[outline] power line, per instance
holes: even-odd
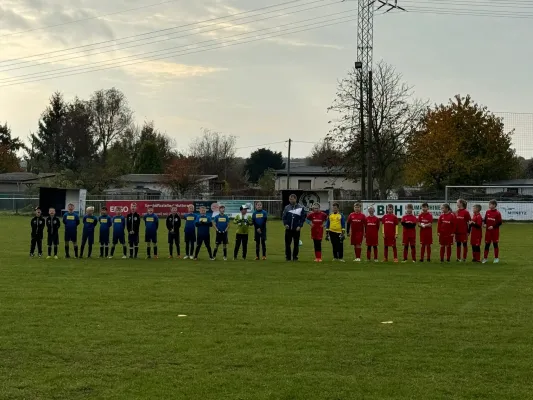
[[[303,0],[292,0],[292,1],[280,3],[273,5],[228,15],[229,16],[218,17],[187,24],[174,26],[168,28],[151,31],[145,33],[128,36],[116,39],[107,40],[90,44],[72,47],[64,49],[41,53],[23,57],[8,60],[0,61],[0,64],[14,62],[12,61],[26,60],[31,58],[45,56],[90,47],[108,43],[113,43],[125,40],[154,34],[203,24],[209,22],[218,21],[237,16],[273,8],[301,1]],[[124,44],[144,40],[151,39],[149,36],[147,39],[139,39],[121,44]],[[276,11],[280,11],[291,8],[303,6],[301,5],[284,8]],[[323,0],[318,0],[306,4],[312,4]],[[16,63],[5,65],[6,66],[16,65],[20,63]],[[189,31],[197,28],[184,30]],[[155,36],[155,37],[164,36],[164,35]],[[103,49],[110,46],[104,46]],[[47,56],[42,59],[48,58]],[[262,15],[262,13],[257,15]]]
[[[533,13],[514,13],[510,12],[506,13],[502,12],[491,12],[489,11],[485,12],[477,10],[460,9],[450,9],[426,7],[409,7],[409,12],[413,13],[428,14],[459,16],[487,17],[500,18],[523,19],[529,19],[533,18]]]
[[[11,33],[0,35],[0,38],[5,37],[19,35],[26,33],[42,30],[50,29],[80,22],[98,19],[110,16],[148,8],[157,6],[178,1],[179,0],[167,0],[162,2],[134,8],[124,10],[96,16],[84,18],[53,25],[49,25],[44,27],[34,28],[26,30]]]
[[[123,47],[117,49],[113,48],[113,49],[90,54],[85,54],[84,51],[58,55],[50,57],[45,57],[41,59],[26,61],[21,61],[11,64],[3,66],[0,65],[0,68],[13,67],[13,68],[2,69],[0,72],[4,72],[21,69],[30,68],[43,65],[51,64],[63,61],[69,61],[80,58],[113,52],[117,50],[122,50],[139,47],[147,45],[186,37],[228,29],[228,27],[225,26],[217,28],[173,37],[166,37],[162,39],[140,44]],[[335,2],[316,6],[294,11],[284,15],[289,15],[332,5],[339,2],[338,0]],[[282,15],[276,15],[233,25],[232,27],[245,25],[251,23],[267,20],[280,17]],[[259,16],[300,6],[292,6],[281,9],[255,15]],[[33,65],[14,67],[13,66],[22,64],[33,63],[38,61],[38,65]],[[146,38],[123,43],[124,44],[147,40],[152,38]],[[98,50],[116,46],[112,44],[93,50]],[[42,60],[49,59],[55,59],[60,58],[59,60],[43,62],[39,62]],[[244,19],[250,18],[250,16],[230,21],[232,22]],[[197,28],[192,28],[184,31],[185,32],[199,29]],[[320,2],[324,0],[316,0],[308,4]],[[82,54],[82,55],[70,57],[75,54]],[[167,35],[160,35],[153,37],[154,38]],[[210,26],[219,24],[211,24]]]
[[[272,142],[270,143],[253,145],[249,146],[240,147],[235,149],[236,150],[246,149],[250,148],[267,146],[277,144],[287,143],[286,139],[285,141]]]
[[[69,67],[61,68],[46,72],[39,72],[0,79],[0,87],[14,84],[31,82],[35,81],[33,78],[28,81],[22,78],[32,76],[38,80],[41,78],[58,77],[64,74],[57,71],[64,71],[68,73],[66,76],[76,75],[80,73],[92,72],[154,61],[174,56],[178,56],[197,53],[215,49],[219,47],[224,47],[247,43],[284,35],[288,33],[295,33],[323,27],[319,26],[312,28],[290,32],[293,28],[301,28],[334,21],[345,22],[352,21],[338,21],[352,16],[349,15],[324,21],[317,22],[300,26],[295,26],[295,24],[324,18],[346,13],[346,11],[341,12],[282,25],[257,30],[226,37],[225,39],[245,36],[243,39],[259,32],[267,30],[277,29],[286,26],[291,26],[282,30],[280,34],[246,41],[226,44],[217,40],[210,40],[191,44],[195,45],[203,43],[214,42],[214,44],[201,46],[196,49],[190,49],[196,51],[186,51],[186,49],[164,54],[155,58],[152,56],[148,59],[135,62],[124,63],[124,61],[117,62],[117,60],[127,58],[139,59],[137,56],[142,55],[165,52],[170,49],[191,47],[191,45],[180,46],[172,48],[129,56],[122,57],[112,60],[88,64],[96,67],[105,66],[105,68],[100,68],[92,70],[90,66]],[[323,26],[332,26],[330,24]],[[214,48],[209,48],[215,46]]]

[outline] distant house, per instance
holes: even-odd
[[[486,193],[489,194],[501,193],[503,192],[511,194],[522,195],[526,195],[530,196],[533,195],[533,179],[513,179],[509,180],[497,181],[484,184],[483,186],[496,186],[494,187],[486,187]]]
[[[44,179],[55,177],[56,173],[44,173],[36,174],[29,172],[14,172],[12,173],[8,173],[0,174],[0,193],[15,193],[24,192],[29,189],[33,187],[39,187]]]
[[[146,198],[152,198],[152,199],[169,196],[172,194],[168,187],[163,184],[164,175],[160,174],[128,174],[120,177],[119,181],[121,185],[116,187],[112,187],[105,190],[105,193],[111,195],[133,195],[140,196],[144,194]],[[215,183],[218,179],[218,175],[199,175],[197,179],[199,183],[201,193],[209,193],[213,191]]]
[[[329,169],[319,166],[291,166],[289,186],[290,189],[305,190],[315,190],[313,191],[323,190],[338,189],[350,191],[361,191],[361,182],[355,182],[346,178],[346,174],[341,169]],[[275,171],[276,175],[275,188],[277,191],[287,189],[287,169]]]

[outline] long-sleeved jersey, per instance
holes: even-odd
[[[363,213],[359,212],[353,212],[349,215],[347,223],[347,231],[349,235],[351,231],[353,234],[357,233],[364,233],[365,229],[366,221],[366,217]]]
[[[126,228],[128,232],[129,233],[134,232],[134,234],[139,234],[140,228],[141,217],[138,213],[134,212],[136,213],[129,213],[126,218]]]
[[[451,236],[455,233],[456,229],[456,216],[452,213],[444,213],[439,216],[438,223],[438,231],[439,235],[444,236]]]
[[[98,223],[98,219],[96,216],[92,215],[85,215],[83,218],[83,233],[88,234],[93,234]]]
[[[181,228],[181,219],[179,215],[180,214],[170,214],[166,219],[166,226],[168,231],[171,232],[178,233],[180,228]]]
[[[456,233],[459,234],[467,234],[469,230],[469,223],[471,219],[471,217],[469,211],[465,209],[461,209],[456,211]]]
[[[108,215],[102,215],[99,217],[100,229],[100,234],[109,234],[109,231],[112,225],[112,217]]]
[[[227,231],[229,227],[229,218],[227,215],[217,214],[213,219],[213,221],[215,228],[217,232],[222,232],[222,233]]]
[[[124,231],[126,227],[125,218],[124,216],[118,216],[118,215],[113,217],[113,236],[120,236],[124,235]]]
[[[412,214],[407,214],[402,217],[401,222],[403,228],[402,230],[402,234],[404,238],[408,237],[409,238],[415,238],[416,236],[417,217]]]
[[[324,226],[328,217],[327,214],[322,211],[318,211],[316,212],[312,212],[307,215],[307,220],[311,227],[311,238],[314,240],[323,240]]]
[[[247,214],[243,215],[244,214],[239,214],[235,216],[234,220],[234,224],[238,225],[237,226],[236,233],[239,234],[248,234],[249,232],[249,228],[252,224],[253,225],[251,216]]]
[[[46,220],[47,233],[51,236],[57,235],[60,227],[61,227],[61,223],[59,217],[55,216],[53,217],[48,217]]]
[[[345,219],[344,215],[338,212],[336,213],[332,213],[328,215],[328,218],[326,222],[326,230],[330,232],[338,233],[342,233],[345,229]]]
[[[485,224],[487,228],[492,226],[493,230],[495,230],[499,229],[499,228],[502,224],[502,218],[501,213],[497,210],[495,209],[493,210],[490,209],[486,211],[484,220],[484,224]]]
[[[398,233],[398,227],[399,221],[396,215],[394,214],[385,214],[382,218],[381,220],[383,233],[384,237],[389,238],[394,238]]]
[[[183,216],[185,221],[184,232],[187,233],[194,233],[196,228],[196,223],[197,215],[193,213],[188,213]]]
[[[267,220],[268,215],[266,211],[263,210],[259,211],[257,210],[252,213],[252,223],[254,227],[254,230],[260,229],[264,233],[266,232]]]
[[[210,229],[212,226],[212,218],[207,215],[198,215],[195,224],[197,228],[197,233],[198,237],[206,237],[210,235]]]
[[[80,224],[80,220],[78,215],[74,213],[67,213],[63,215],[63,225],[65,226],[65,230],[68,231],[76,231],[79,224]]]
[[[157,215],[152,213],[153,214],[145,214],[143,218],[145,222],[145,229],[147,234],[156,234],[158,229],[159,224],[159,220]]]
[[[42,238],[43,236],[45,226],[46,222],[44,218],[45,217],[40,216],[38,217],[36,216],[32,218],[31,223],[31,237],[34,238]]]

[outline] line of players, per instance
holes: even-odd
[[[386,213],[380,220],[376,215],[373,207],[368,207],[368,215],[363,214],[359,203],[354,204],[354,212],[350,214],[347,221],[339,211],[339,205],[335,203],[329,216],[319,210],[319,206],[315,205],[312,212],[305,217],[311,225],[311,235],[314,242],[316,263],[322,261],[321,243],[326,226],[326,240],[331,241],[334,260],[343,262],[343,242],[345,234],[351,238],[351,243],[355,251],[355,261],[360,263],[363,241],[366,237],[367,261],[371,261],[378,262],[378,246],[380,227],[384,246],[384,262],[388,262],[389,248],[392,248],[394,262],[398,262],[397,242],[399,225],[402,225],[403,262],[407,262],[410,250],[412,262],[416,262],[416,239],[418,226],[421,247],[420,262],[431,261],[431,247],[433,243],[433,216],[429,211],[428,203],[422,203],[422,211],[418,216],[414,216],[414,208],[412,204],[407,204],[405,215],[400,219],[395,215],[393,205],[389,204],[386,209]],[[499,231],[503,219],[497,208],[497,201],[492,199],[483,219],[481,215],[481,206],[476,204],[473,208],[473,216],[466,208],[468,203],[460,198],[457,202],[457,210],[453,213],[449,204],[442,204],[437,226],[440,249],[440,260],[450,262],[453,242],[457,245],[457,262],[466,262],[468,254],[468,238],[472,247],[473,261],[487,263],[491,243],[494,249],[494,263],[499,263]],[[485,239],[484,256],[481,261],[481,247],[483,235],[482,228],[485,228]]]
[[[158,258],[158,243],[157,234],[159,226],[159,219],[152,207],[148,207],[147,214],[142,216],[137,213],[137,205],[132,203],[131,212],[124,217],[121,209],[117,208],[115,216],[108,216],[106,207],[102,207],[100,216],[95,216],[93,207],[87,207],[87,213],[81,220],[74,210],[74,205],[70,203],[61,221],[54,208],[49,208],[49,217],[44,219],[40,208],[36,208],[36,214],[31,221],[31,234],[30,257],[35,257],[36,248],[38,257],[42,257],[43,253],[42,245],[45,226],[47,231],[48,258],[58,258],[59,236],[59,227],[64,226],[65,258],[70,258],[70,243],[72,243],[75,258],[83,258],[87,246],[87,258],[91,257],[94,243],[96,227],[99,225],[100,258],[113,258],[117,244],[123,245],[122,258],[127,258],[127,244],[129,248],[129,258],[138,258],[140,226],[142,220],[145,225],[145,241],[147,245],[147,258],[152,258],[152,246],[154,258]],[[188,207],[188,213],[183,215],[186,259],[197,260],[202,244],[206,247],[210,260],[214,260],[221,245],[223,250],[223,259],[227,259],[228,232],[230,225],[230,218],[225,213],[225,208],[222,204],[216,217],[207,216],[206,207],[200,207],[198,215],[194,211],[194,207],[191,203]],[[241,249],[243,259],[247,258],[249,227],[253,226],[256,245],[256,259],[258,260],[262,251],[262,259],[266,259],[266,240],[267,212],[263,210],[262,202],[257,202],[255,211],[249,216],[246,207],[242,206],[239,214],[231,221],[236,227],[236,237],[233,257],[237,258]],[[166,227],[168,231],[169,258],[173,258],[175,246],[177,257],[181,258],[180,233],[182,219],[176,207],[172,207],[171,212],[166,219]],[[212,250],[210,232],[213,227],[216,232],[216,247]],[[83,224],[81,249],[78,248],[78,227]]]

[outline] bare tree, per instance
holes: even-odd
[[[102,147],[102,159],[104,163],[106,162],[108,149],[110,145],[121,137],[131,125],[133,113],[129,107],[126,97],[121,91],[115,88],[105,90],[100,90],[95,92],[91,97],[90,102],[93,115],[93,128]]]
[[[337,149],[334,143],[330,140],[326,138],[327,139],[322,140],[314,145],[309,156],[307,160],[307,164],[311,166],[321,166],[327,168],[335,167],[339,165],[339,161],[341,161],[343,157],[343,153]]]
[[[389,192],[400,183],[402,176],[403,163],[406,155],[406,142],[419,125],[422,117],[427,107],[427,103],[413,97],[413,88],[404,82],[401,74],[388,64],[381,62],[373,68],[373,106],[372,113],[373,119],[372,148],[366,150],[371,151],[374,177],[378,185],[380,198],[386,198]],[[363,155],[361,149],[362,142],[361,137],[359,110],[361,100],[359,96],[359,72],[354,69],[349,72],[348,76],[339,82],[336,96],[328,111],[334,113],[338,116],[329,123],[333,126],[326,138],[343,154],[342,165],[347,175],[352,179],[356,179],[360,175]],[[363,79],[364,90],[367,91],[367,82]]]
[[[224,135],[218,132],[215,132],[208,129],[203,129],[203,135],[195,140],[191,145],[189,149],[189,156],[197,160],[202,174],[214,175],[218,175],[226,180],[228,175],[228,171],[234,166],[236,158],[236,137],[231,135]]]

